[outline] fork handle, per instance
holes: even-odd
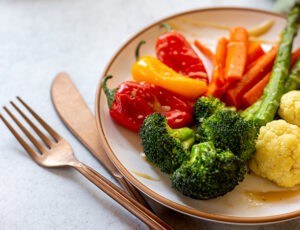
[[[115,185],[104,177],[88,166],[76,160],[71,166],[76,169],[89,180],[93,183],[104,192],[141,220],[146,224],[152,229],[173,229],[158,217],[130,196]]]
[[[115,178],[118,182],[125,190],[128,194],[136,200],[145,207],[152,212],[154,211],[152,209],[142,196],[133,185],[129,182],[123,177],[115,177]]]

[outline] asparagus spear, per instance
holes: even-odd
[[[287,20],[287,24],[284,29],[282,34],[282,38],[277,54],[275,62],[273,67],[270,81],[264,91],[263,99],[259,108],[257,112],[253,118],[259,125],[264,125],[268,122],[272,121],[277,111],[280,101],[281,96],[284,92],[284,86],[288,76],[288,71],[290,66],[291,52],[294,38],[297,34],[298,28],[298,24],[300,20],[300,6],[295,6],[288,15]]]
[[[284,93],[286,93],[290,91],[300,89],[300,57],[294,65],[290,73],[284,87]],[[247,120],[248,120],[252,119],[260,107],[261,103],[262,103],[262,99],[260,99],[241,113],[242,117],[243,117]]]
[[[299,89],[300,81],[300,57],[296,62],[293,67],[285,84],[284,94],[285,93],[286,93],[293,90]]]
[[[253,119],[254,116],[260,107],[262,100],[263,99],[260,99],[257,101],[249,107],[242,112],[241,115],[244,119],[248,120]]]

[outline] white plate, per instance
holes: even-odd
[[[244,192],[248,190],[265,191],[281,190],[276,186],[267,180],[251,175],[247,175],[244,181],[231,192],[222,197],[206,201],[196,200],[186,197],[177,192],[171,188],[170,183],[169,176],[160,172],[159,169],[152,166],[141,157],[142,149],[138,135],[116,124],[110,117],[105,95],[103,93],[99,84],[95,106],[97,123],[100,134],[107,153],[112,161],[127,179],[133,183],[136,187],[146,194],[162,204],[179,211],[193,216],[218,221],[240,223],[269,223],[288,219],[296,217],[300,215],[300,195],[291,198],[269,203],[261,203],[253,202]],[[136,46],[141,39],[147,42],[141,49],[141,55],[150,55],[155,56],[155,52],[154,48],[157,37],[165,31],[157,25],[164,21],[170,20],[179,25],[179,30],[190,40],[197,38],[213,50],[215,50],[217,39],[223,36],[228,37],[228,31],[209,27],[199,26],[195,26],[193,22],[220,24],[230,26],[242,26],[247,28],[251,28],[267,20],[273,19],[275,22],[272,28],[264,35],[261,38],[271,41],[278,41],[278,37],[286,22],[284,16],[276,13],[254,9],[238,8],[209,8],[185,12],[168,18],[155,23],[138,33],[121,47],[109,63],[103,75],[110,74],[114,76],[108,83],[109,88],[116,88],[121,82],[132,79],[131,74],[131,67],[135,61],[134,54]],[[154,181],[135,175],[131,170],[146,174],[154,178],[159,178],[161,181]],[[211,70],[211,64],[201,55],[209,73]],[[300,39],[298,35],[294,44],[300,44]]]

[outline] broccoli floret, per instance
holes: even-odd
[[[209,97],[200,97],[198,98],[196,103],[194,106],[194,117],[196,124],[198,124],[202,123],[202,122],[213,114],[220,110],[224,109],[225,105],[225,104],[218,99],[219,98]]]
[[[255,141],[258,135],[259,130],[259,126],[252,120],[246,120],[242,118],[240,114],[236,112],[228,110],[220,110],[211,116],[207,119],[197,128],[196,135],[196,140],[201,142],[206,141],[212,141],[216,147],[225,150],[229,150],[242,159],[242,160],[247,161],[250,159],[255,151]]]
[[[190,154],[189,149],[193,145],[194,141],[194,131],[191,129],[186,127],[178,129],[173,129],[168,126],[167,122],[166,117],[159,113],[154,113],[148,116],[147,116],[142,125],[139,133],[147,160],[155,164],[163,172],[168,174],[172,173],[188,158]]]
[[[183,163],[181,167],[177,169],[171,177],[172,187],[183,194],[192,198],[205,200],[221,196],[232,190],[241,181],[242,181],[246,172],[245,163],[235,155],[229,151],[216,150],[212,142],[203,142],[192,147],[190,160]]]

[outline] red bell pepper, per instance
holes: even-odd
[[[168,31],[163,34],[157,39],[156,46],[156,55],[159,60],[180,74],[195,79],[201,80],[208,83],[208,76],[205,68],[202,61],[189,43],[182,34],[174,31]]]
[[[145,118],[149,115],[155,112],[160,112],[166,116],[168,125],[172,128],[179,128],[190,125],[193,119],[193,108],[185,99],[170,92],[162,88],[149,83],[141,82],[127,81],[120,84],[118,88],[112,89],[108,89],[106,83],[108,79],[113,77],[110,75],[103,78],[102,87],[106,95],[110,111],[110,115],[115,122],[133,131],[138,132]]]

